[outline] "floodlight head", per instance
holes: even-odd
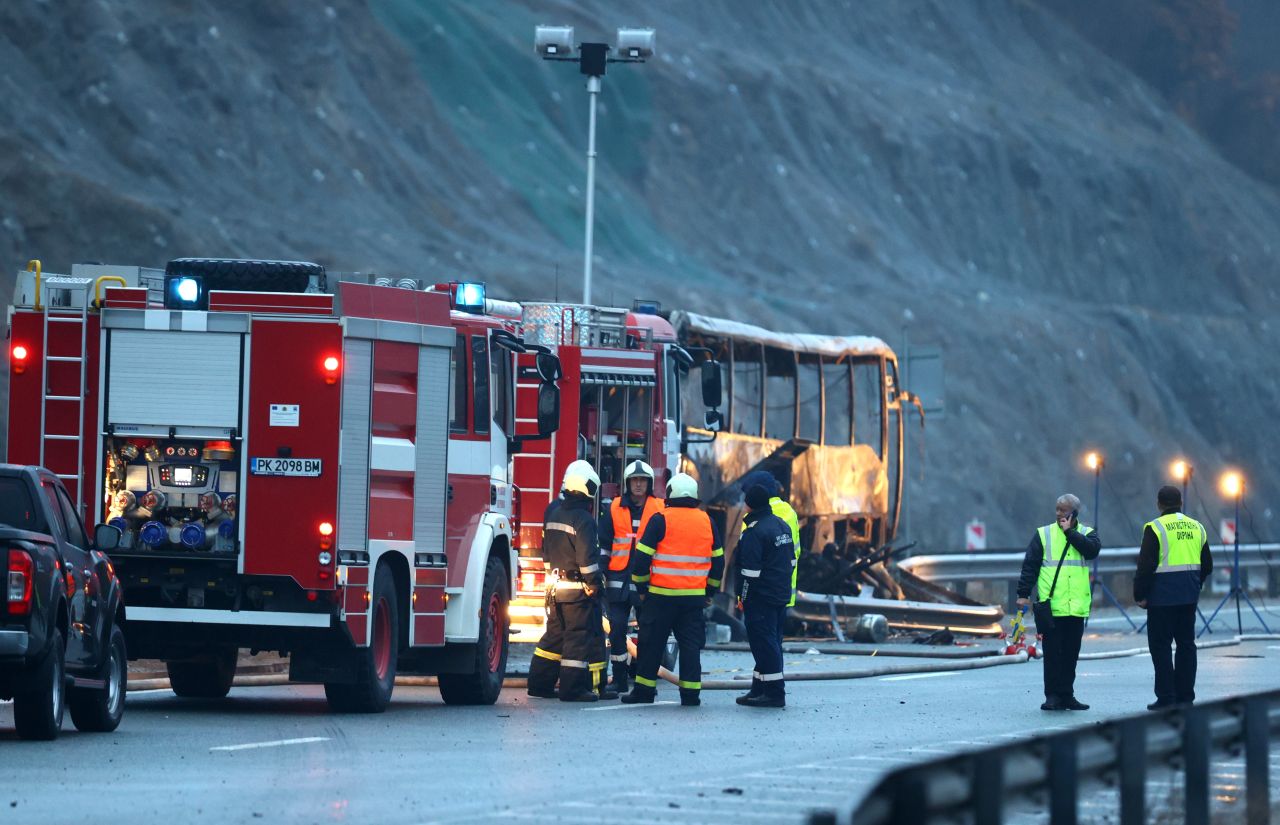
[[[1184,460],[1180,459],[1173,462],[1170,466],[1170,473],[1173,478],[1180,481],[1188,478],[1189,473],[1191,469],[1189,464]]]
[[[653,56],[655,49],[655,30],[651,28],[624,28],[617,29],[617,35],[615,51],[621,58],[635,60],[643,60]]]
[[[1096,452],[1089,452],[1085,457],[1085,463],[1088,468],[1092,470],[1096,470],[1102,466],[1103,460],[1100,454]]]
[[[1243,479],[1240,473],[1231,470],[1223,475],[1221,481],[1221,489],[1224,495],[1229,498],[1237,498],[1242,494],[1244,483]]]
[[[537,54],[545,59],[550,58],[571,58],[575,50],[574,27],[566,26],[538,25],[535,29],[535,50]]]

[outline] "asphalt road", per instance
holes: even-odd
[[[171,822],[402,823],[511,821],[608,822],[803,822],[806,811],[820,807],[846,812],[884,770],[905,761],[1140,710],[1151,698],[1149,659],[1138,657],[1081,662],[1077,694],[1093,711],[1049,714],[1039,710],[1041,666],[1036,662],[954,673],[901,675],[851,681],[794,683],[782,713],[736,707],[732,691],[705,692],[703,708],[680,708],[674,689],[664,683],[656,706],[580,705],[529,699],[519,690],[505,690],[496,707],[447,708],[433,688],[397,688],[392,709],[378,716],[331,716],[318,686],[238,687],[222,702],[181,701],[168,691],[130,693],[124,725],[111,735],[79,734],[69,725],[56,743],[20,743],[12,732],[11,705],[0,705],[0,823]],[[1280,641],[1202,650],[1198,692],[1202,700],[1280,684]],[[790,670],[860,667],[869,657],[788,656]],[[709,651],[705,667],[720,678],[751,663],[745,654]],[[1111,635],[1086,641],[1085,651],[1136,646],[1134,636]],[[1234,775],[1224,766],[1220,783],[1230,787]],[[1273,796],[1280,799],[1280,781],[1273,770]]]

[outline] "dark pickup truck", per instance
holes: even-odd
[[[6,572],[3,607],[0,617],[0,699],[14,699],[14,721],[19,737],[26,739],[54,739],[61,728],[65,704],[69,706],[73,722],[81,731],[113,731],[123,716],[127,671],[122,593],[109,559],[90,541],[60,479],[43,468],[0,464],[0,560]],[[118,544],[118,528],[100,524],[95,535],[104,547]]]

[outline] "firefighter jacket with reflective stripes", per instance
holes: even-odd
[[[795,562],[792,566],[790,581],[790,596],[786,603],[788,607],[795,605],[797,587],[798,561],[801,554],[800,533],[798,515],[792,506],[778,496],[772,496],[769,501],[770,507],[773,514],[783,520],[791,531]],[[740,529],[745,533],[748,524],[745,518]]]
[[[562,498],[551,502],[544,515],[543,556],[548,570],[558,571],[558,576],[564,583],[563,589],[570,589],[574,583],[584,583],[594,589],[599,589],[603,583],[598,541],[597,524],[591,513],[592,499],[576,493],[566,492]]]
[[[739,594],[748,605],[765,607],[785,607],[793,597],[792,576],[796,563],[792,530],[784,520],[772,512],[753,511],[748,513],[744,521],[745,528],[733,557],[739,570]]]
[[[663,500],[651,495],[646,497],[643,505],[636,505],[627,493],[613,499],[610,505],[608,517],[601,519],[600,540],[601,550],[607,561],[607,570],[611,573],[621,573],[629,570],[632,553],[650,518],[664,508]]]
[[[1019,598],[1030,598],[1032,587],[1036,587],[1036,600],[1047,599],[1059,559],[1063,560],[1062,569],[1051,599],[1053,615],[1087,617],[1091,606],[1091,599],[1088,562],[1097,557],[1100,551],[1100,541],[1097,531],[1084,525],[1077,525],[1064,533],[1056,522],[1038,529],[1030,542],[1024,559],[1017,591]]]
[[[668,500],[663,511],[652,515],[637,546],[632,568],[632,581],[641,588],[647,587],[650,593],[672,596],[709,596],[719,590],[724,566],[724,554],[720,537],[709,515],[698,507],[698,501],[691,497]]]
[[[1139,552],[1134,582],[1135,601],[1147,601],[1148,606],[1167,606],[1193,604],[1198,602],[1202,585],[1212,571],[1212,559],[1207,540],[1207,531],[1199,522],[1175,510],[1168,510],[1144,526],[1143,541]]]

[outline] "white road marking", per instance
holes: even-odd
[[[900,681],[940,677],[953,676],[957,675],[958,671],[945,671],[943,672],[917,673],[881,677],[879,681]]]
[[[311,743],[324,741],[328,741],[330,737],[305,737],[300,738],[236,745],[211,747],[209,751],[236,751],[252,749],[266,748]]]
[[[583,708],[584,711],[602,711],[628,709],[646,707],[660,705],[674,705],[679,704],[675,701],[671,700],[665,701],[657,701],[647,704],[642,703],[632,704],[625,704],[611,705]]]

